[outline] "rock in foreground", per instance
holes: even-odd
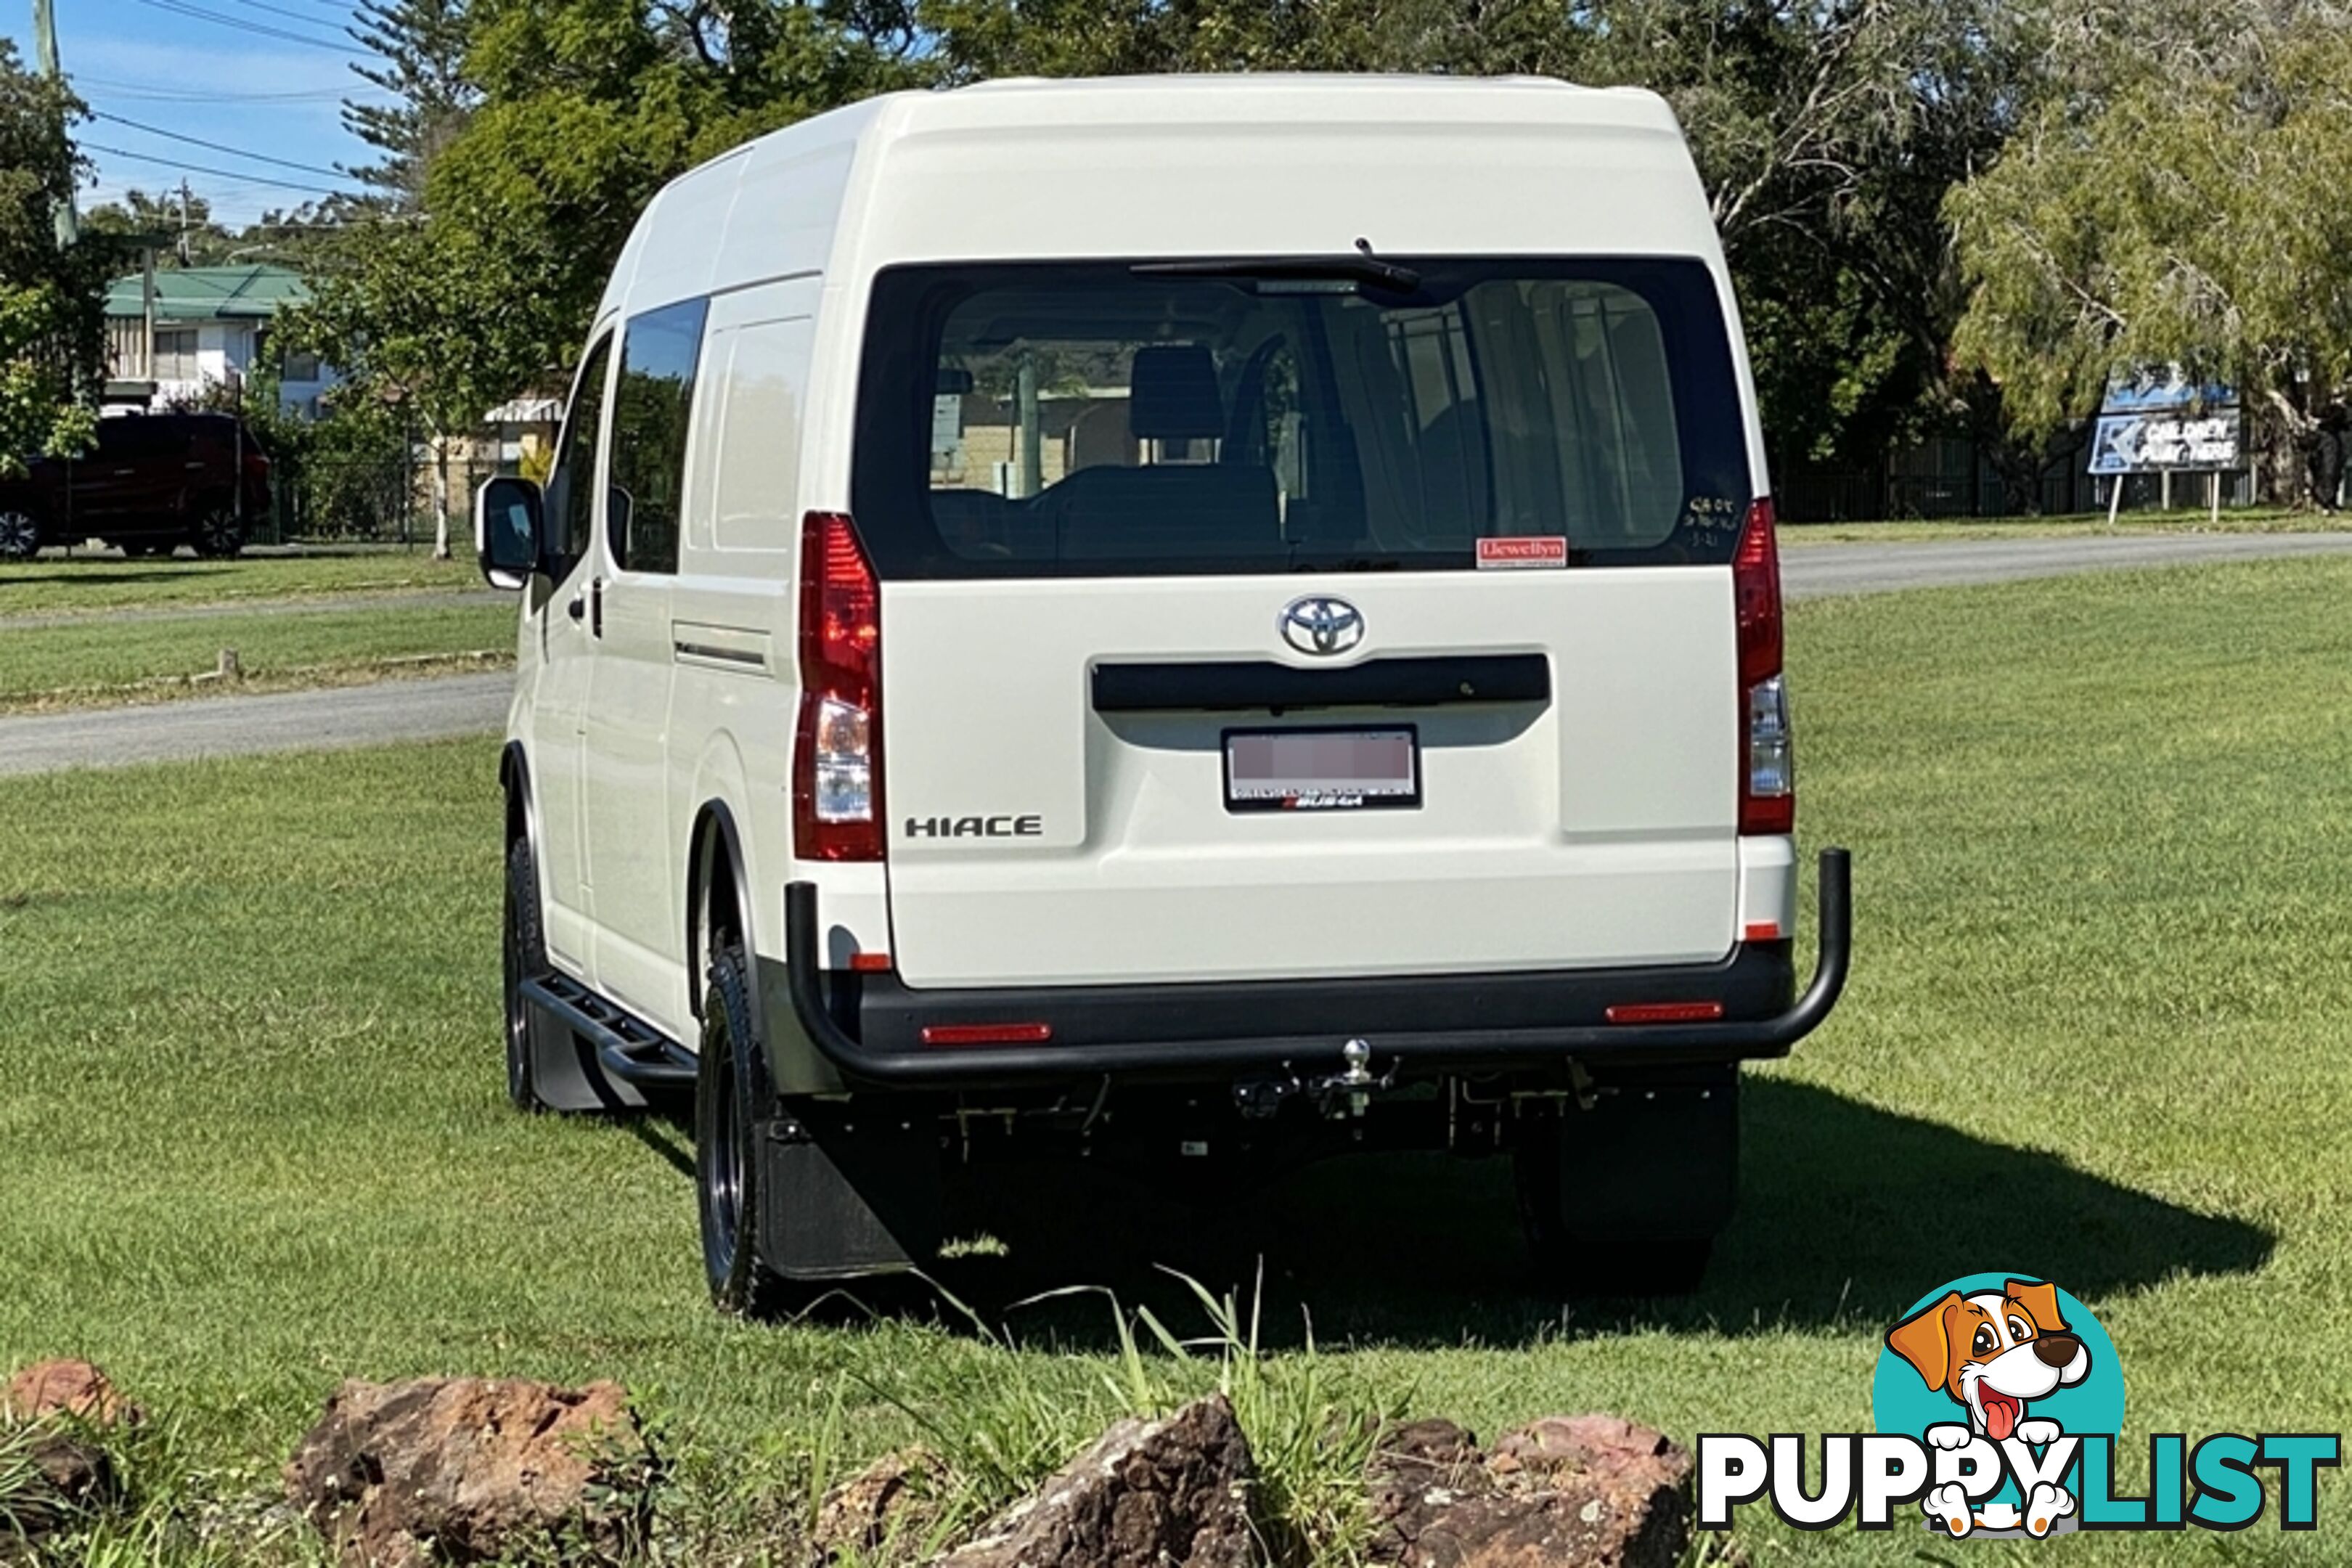
[[[1374,1462],[1370,1478],[1375,1529],[1370,1558],[1394,1568],[1674,1568],[1691,1540],[1690,1455],[1654,1429],[1610,1415],[1582,1415],[1540,1419],[1507,1436],[1483,1456],[1470,1434],[1446,1421],[1420,1422],[1390,1434]]]
[[[1157,1421],[1131,1418],[1117,1423],[1034,1493],[986,1527],[979,1536],[942,1560],[942,1568],[1246,1568],[1255,1558],[1246,1504],[1254,1467],[1247,1445],[1224,1396],[1213,1394]]]
[[[339,1390],[285,1470],[287,1496],[310,1518],[347,1563],[393,1568],[432,1562],[467,1563],[525,1555],[575,1561],[615,1561],[645,1536],[656,1464],[621,1387],[605,1381],[571,1391],[528,1380],[454,1378],[379,1384],[349,1381]]]
[[[107,1375],[89,1362],[67,1359],[52,1359],[31,1363],[14,1374],[0,1395],[0,1421],[22,1424],[47,1423],[59,1417],[100,1426],[138,1423],[143,1416],[139,1408],[124,1400]]]

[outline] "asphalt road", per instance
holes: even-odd
[[[2326,533],[2124,535],[1901,543],[1844,543],[1785,546],[1780,552],[1785,595],[1794,598],[2002,582],[2094,571],[2352,551],[2352,531]]]
[[[490,732],[503,725],[512,675],[499,672],[268,695],[217,698],[0,720],[0,775],[222,755],[343,747]],[[2024,579],[2099,570],[2352,551],[2352,531],[2344,533],[2107,536],[1935,543],[1832,544],[1790,547],[1782,552],[1783,590],[1792,599]]]
[[[336,749],[406,740],[434,739],[497,731],[503,723],[512,689],[512,671],[384,681],[370,685],[247,696],[203,699],[0,720],[0,776],[47,772],[75,766],[110,766],[159,761],[299,750]]]

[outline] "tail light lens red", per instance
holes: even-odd
[[[1784,835],[1793,831],[1794,796],[1791,741],[1783,677],[1783,619],[1773,507],[1769,498],[1759,498],[1749,508],[1733,562],[1738,670],[1741,768],[1738,832],[1750,835]]]
[[[879,600],[877,582],[848,515],[813,511],[804,518],[802,534],[799,663],[803,688],[794,754],[795,851],[803,859],[867,862],[883,858]]]

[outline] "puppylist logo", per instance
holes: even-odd
[[[2074,1531],[2239,1531],[2257,1523],[2274,1496],[2281,1530],[2315,1529],[2317,1469],[2339,1464],[2340,1436],[2314,1434],[2210,1435],[2192,1444],[2184,1434],[2157,1433],[2148,1439],[2146,1494],[2117,1491],[2114,1460],[2124,1414],[2124,1381],[2113,1342],[2082,1301],[2050,1281],[1999,1273],[1966,1276],[1922,1297],[1885,1334],[1873,1381],[1874,1434],[1824,1434],[1811,1457],[1801,1435],[1703,1434],[1696,1441],[1699,1527],[1728,1529],[1737,1508],[1764,1500],[1782,1521],[1803,1530],[1828,1530],[1852,1517],[1859,1530],[1886,1531],[1908,1516],[1945,1538],[2041,1539]]]

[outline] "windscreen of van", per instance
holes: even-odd
[[[1698,259],[1401,259],[1360,277],[1341,259],[1322,275],[1308,263],[1072,263],[901,267],[876,278],[861,374],[852,502],[859,531],[884,577],[1191,574],[1298,570],[1473,568],[1481,538],[1562,539],[1573,565],[1721,563],[1730,559],[1751,490],[1740,397],[1715,282]]]

